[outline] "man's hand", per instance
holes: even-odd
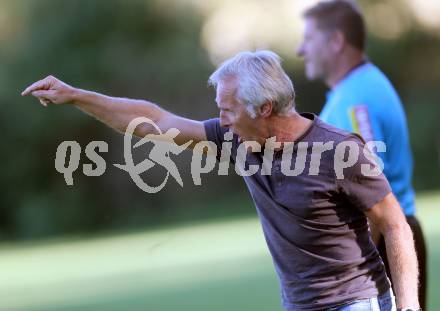
[[[379,202],[366,212],[366,214],[370,221],[380,232],[384,236],[388,260],[391,272],[391,277],[393,282],[393,286],[396,291],[396,302],[398,308],[408,308],[417,310],[419,308],[418,293],[418,265],[412,232],[409,226],[398,202],[391,192],[383,200]]]
[[[37,97],[42,105],[46,107],[49,103],[58,104],[63,104],[68,103],[73,101],[73,97],[75,89],[69,85],[63,82],[52,76],[49,76],[45,78],[34,83],[25,89],[21,94],[22,96],[31,95]]]

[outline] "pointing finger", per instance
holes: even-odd
[[[41,80],[34,83],[25,89],[21,94],[23,96],[29,95],[32,91],[39,89],[40,89],[44,82],[42,81],[44,80]]]
[[[31,95],[38,98],[50,98],[50,97],[52,94],[52,92],[45,90],[37,90],[35,91],[31,91]]]
[[[38,88],[39,84],[41,84],[41,80],[39,81],[38,81],[32,84],[25,89],[21,94],[23,96],[29,95],[32,91]]]
[[[29,95],[32,92],[36,90],[44,89],[48,89],[50,87],[49,82],[47,79],[42,79],[44,80],[40,80],[32,84],[24,90],[21,94],[23,96]]]

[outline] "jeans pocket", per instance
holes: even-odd
[[[371,299],[359,299],[361,300],[357,300],[350,303],[331,310],[340,311],[372,311],[371,306]]]
[[[395,311],[396,309],[395,300],[394,295],[393,295],[391,290],[390,290],[385,293],[381,295],[377,298],[377,300],[379,307],[378,311]],[[373,311],[375,311],[374,308]]]

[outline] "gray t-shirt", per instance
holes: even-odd
[[[262,173],[264,151],[247,153],[245,169],[250,165],[259,165],[259,170],[251,176],[243,177],[254,201],[268,247],[280,280],[283,305],[287,310],[320,310],[360,299],[374,297],[387,291],[390,286],[382,261],[370,237],[367,219],[363,211],[367,210],[380,201],[392,190],[383,174],[375,177],[363,176],[360,167],[373,164],[362,152],[364,142],[357,136],[326,124],[313,114],[305,113],[301,115],[312,120],[312,125],[301,138],[294,142],[291,162],[291,170],[295,168],[297,154],[307,150],[304,171],[297,176],[286,176],[281,169],[282,151],[275,151],[270,175]],[[354,142],[360,147],[359,158],[355,165],[344,170],[344,178],[338,179],[335,170],[335,149],[323,152],[321,158],[318,175],[309,175],[313,142],[327,142],[334,141],[334,145],[344,141]],[[220,154],[221,145],[225,140],[224,135],[229,129],[220,127],[218,119],[212,119],[204,122],[208,139],[216,144]],[[235,134],[232,139],[232,149],[230,161],[235,164],[239,143],[238,138]]]

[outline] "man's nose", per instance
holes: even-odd
[[[219,122],[220,120],[220,126],[223,127],[229,128],[230,124],[229,120],[228,119],[224,114],[220,113]]]

